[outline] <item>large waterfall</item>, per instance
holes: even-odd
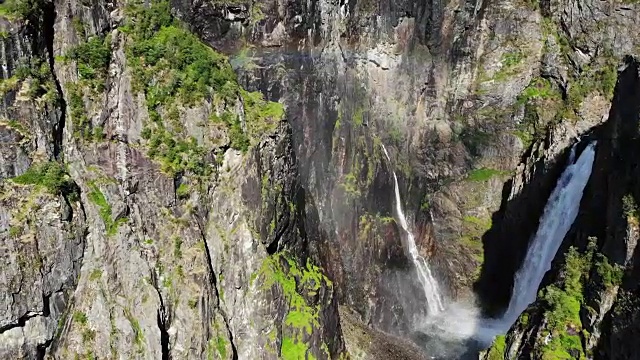
[[[397,177],[393,172],[395,191],[395,209],[399,224],[406,233],[405,248],[416,269],[417,275],[427,301],[428,316],[419,324],[414,324],[417,330],[426,335],[425,345],[431,354],[439,358],[454,359],[468,358],[471,353],[466,353],[469,340],[473,339],[479,347],[488,347],[495,335],[505,334],[522,312],[535,300],[539,286],[562,242],[577,216],[583,193],[590,176],[595,156],[596,143],[592,141],[576,159],[576,145],[572,148],[567,164],[547,202],[536,233],[530,243],[524,262],[516,274],[512,296],[507,310],[501,318],[491,319],[481,317],[478,309],[472,304],[463,302],[447,304],[445,309],[438,284],[434,278],[425,259],[418,253],[414,237],[403,212]],[[382,149],[390,162],[389,155],[383,144]]]
[[[576,219],[584,189],[589,179],[595,155],[595,142],[588,145],[576,161],[576,145],[572,148],[567,165],[547,202],[536,233],[530,244],[525,260],[515,276],[512,297],[507,310],[501,318],[495,319],[482,318],[475,307],[462,304],[448,304],[447,309],[436,316],[427,318],[424,325],[425,333],[439,335],[441,339],[472,338],[482,347],[488,347],[496,335],[506,333],[519,316],[536,298],[538,288],[545,274],[550,268],[552,262],[566,234]],[[453,343],[445,343],[444,347],[432,350],[445,358],[460,358]]]
[[[408,225],[406,218],[402,209],[402,205],[397,177],[395,171],[392,171],[394,180],[396,208],[396,212],[400,225],[405,232],[407,237],[405,246],[411,260],[416,270],[419,281],[422,287],[427,300],[428,312],[431,315],[441,312],[444,308],[438,284],[433,275],[425,259],[419,253],[416,245],[414,236]],[[391,161],[386,148],[382,144],[382,148],[389,162]]]
[[[550,269],[551,263],[563,240],[577,216],[584,189],[590,177],[594,160],[596,143],[592,142],[585,149],[575,162],[575,149],[577,145],[572,148],[568,164],[558,181],[556,186],[547,202],[536,233],[529,246],[525,260],[515,276],[512,296],[508,307],[502,319],[505,325],[511,326],[517,318],[531,303],[535,301],[538,288],[546,272]]]

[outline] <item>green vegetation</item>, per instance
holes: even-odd
[[[221,117],[212,116],[212,121],[215,123],[222,123],[227,127],[228,131],[229,140],[229,144],[232,148],[246,152],[250,145],[250,140],[243,130],[239,117],[229,112],[225,112]]]
[[[88,184],[90,191],[87,196],[91,202],[98,206],[100,215],[104,223],[107,236],[115,235],[120,224],[125,223],[129,220],[126,218],[119,218],[114,221],[111,216],[112,212],[112,208],[99,188],[93,181]]]
[[[605,47],[599,52],[599,56],[593,58],[591,63],[576,70],[576,71],[569,73],[568,85],[565,98],[561,105],[557,117],[562,118],[575,119],[577,110],[587,96],[593,93],[599,93],[609,100],[612,98],[614,89],[617,81],[617,60],[612,51]],[[566,63],[572,63],[571,56],[573,49],[569,38],[563,33],[558,31],[559,26],[548,18],[544,18],[542,25],[543,33],[549,36],[555,37],[555,40],[559,45]],[[548,49],[548,44],[545,42],[545,49]]]
[[[124,313],[124,314],[128,321],[129,321],[134,332],[134,342],[137,346],[141,347],[143,344],[144,338],[143,333],[138,321],[133,316],[129,310],[125,308]]]
[[[184,199],[188,198],[190,194],[190,190],[189,186],[185,183],[181,183],[176,190],[176,196],[180,199]]]
[[[142,137],[148,140],[148,155],[160,162],[162,171],[173,175],[180,172],[189,171],[195,174],[205,176],[210,173],[210,168],[206,166],[203,160],[205,156],[205,149],[198,144],[195,138],[191,137],[187,140],[176,138],[170,132],[163,128],[159,128],[155,131],[143,132]]]
[[[496,176],[506,175],[504,171],[494,169],[486,168],[476,169],[471,171],[468,176],[466,180],[468,181],[481,182],[487,181]]]
[[[309,351],[308,345],[303,342],[297,341],[291,337],[285,336],[282,341],[281,354],[281,358],[285,360],[315,360],[315,358]]]
[[[23,185],[34,185],[45,189],[50,193],[54,195],[62,194],[66,196],[71,200],[76,200],[78,197],[78,189],[74,182],[72,181],[63,165],[55,161],[51,161],[33,165],[23,174],[12,179],[12,182]]]
[[[149,156],[161,163],[162,170],[170,174],[175,174],[188,171],[205,177],[213,170],[202,161],[210,149],[206,149],[194,139],[186,136],[179,120],[180,107],[198,105],[202,100],[212,101],[221,112],[211,115],[211,125],[226,130],[229,146],[244,152],[266,132],[272,131],[285,114],[281,104],[265,101],[260,93],[247,92],[237,84],[236,77],[226,58],[201,42],[198,38],[182,27],[171,15],[168,1],[159,1],[145,7],[141,1],[128,5],[126,23],[121,29],[128,37],[126,52],[128,62],[132,68],[134,90],[144,92],[150,120],[145,126],[142,136],[147,142]],[[238,102],[242,102],[243,116],[239,116],[236,109]]]
[[[18,18],[23,19],[31,19],[40,16],[42,13],[42,0],[6,0],[0,4],[0,16],[10,19],[14,19]]]
[[[83,95],[83,89],[79,84],[69,83],[66,85],[68,92],[68,103],[70,111],[70,116],[73,126],[73,134],[75,138],[91,141],[99,141],[104,138],[103,129],[100,127],[93,127],[91,122],[86,113],[85,105]]]
[[[73,321],[80,325],[81,331],[82,340],[84,344],[91,342],[95,339],[96,334],[94,330],[87,328],[88,320],[86,314],[80,311],[75,311],[72,316]]]
[[[80,38],[84,39],[86,35],[85,26],[80,17],[74,17],[71,19],[71,23],[74,30]]]
[[[174,237],[174,256],[179,259],[180,258],[182,257],[182,249],[181,251],[182,243],[182,239],[178,237]]]
[[[28,138],[30,135],[30,131],[20,122],[16,120],[0,120],[0,125],[2,125],[10,128],[20,133],[23,137]]]
[[[66,57],[77,62],[78,74],[82,83],[86,83],[92,89],[99,92],[104,91],[105,81],[112,55],[110,36],[96,36],[91,38],[87,41],[76,46],[70,49]]]
[[[81,325],[86,325],[88,320],[86,314],[80,311],[75,311],[72,317],[75,322]]]
[[[30,63],[17,67],[14,75],[18,80],[23,81],[27,79],[30,79],[27,95],[33,100],[42,99],[46,104],[51,104],[57,102],[57,91],[49,63],[44,59],[35,56],[34,58],[30,59]]]
[[[425,195],[421,203],[420,208],[421,211],[428,211],[430,208],[430,199],[428,194],[425,194]]]
[[[94,330],[88,329],[84,329],[81,334],[82,336],[83,343],[86,344],[93,341],[95,339],[96,333]]]
[[[227,353],[227,343],[225,338],[221,336],[218,336],[216,342],[216,349],[218,352],[222,359],[226,359]]]
[[[90,273],[89,278],[90,281],[94,281],[100,279],[102,276],[102,270],[98,269],[95,269]]]
[[[503,360],[506,346],[506,340],[504,335],[498,335],[494,340],[493,344],[488,350],[488,360]]]
[[[364,112],[363,108],[359,106],[355,111],[352,118],[352,121],[355,126],[362,126],[364,122]]]
[[[488,230],[491,226],[491,220],[484,220],[474,216],[464,216],[463,220],[468,223],[472,224],[476,227],[486,230]]]
[[[341,185],[347,196],[350,199],[358,198],[360,196],[360,192],[358,183],[356,175],[353,173],[347,173]]]
[[[517,98],[519,104],[524,104],[531,100],[549,100],[560,101],[562,96],[562,95],[557,88],[555,88],[550,80],[543,78],[538,77],[533,79]]]
[[[496,72],[494,76],[494,80],[499,81],[504,81],[510,76],[515,74],[517,65],[521,63],[525,56],[520,50],[515,50],[503,54],[501,60],[501,65],[500,69]]]
[[[547,320],[547,329],[551,335],[551,341],[543,347],[542,359],[574,359],[576,354],[580,354],[581,360],[584,356],[580,335],[582,328],[580,317],[580,311],[583,300],[583,287],[582,283],[587,277],[594,251],[595,242],[592,241],[588,251],[582,255],[574,247],[570,248],[565,257],[565,263],[563,268],[561,285],[548,285],[542,292],[542,299],[545,307]]]
[[[15,238],[21,235],[22,233],[22,228],[19,226],[11,226],[9,229],[9,235],[11,238]]]
[[[568,66],[576,69],[568,73],[567,83],[559,86],[551,79],[538,77],[533,79],[518,97],[517,105],[525,105],[524,119],[514,128],[514,135],[519,136],[526,149],[534,142],[544,137],[549,127],[558,122],[565,120],[577,121],[580,108],[585,99],[589,96],[600,94],[608,99],[612,98],[617,78],[617,60],[610,49],[603,48],[590,64],[581,67],[575,64]],[[572,45],[567,37],[562,31],[558,31],[559,25],[554,23],[551,18],[543,18],[542,25],[542,30],[547,40],[544,45],[543,52],[553,52],[552,42],[559,45],[566,64],[572,64],[571,55],[573,51]],[[517,55],[503,58],[503,65],[517,63]],[[555,41],[550,40],[549,37],[554,37]],[[530,0],[524,0],[528,4]]]
[[[197,307],[198,301],[197,299],[190,299],[189,298],[188,303],[189,308],[194,309]]]
[[[69,114],[73,125],[73,137],[87,141],[101,141],[104,137],[103,129],[100,125],[94,127],[86,112],[85,99],[92,94],[97,94],[104,91],[112,54],[110,34],[106,36],[95,36],[71,48],[61,60],[65,62],[71,60],[76,62],[79,80],[76,84],[70,82],[65,85],[68,95]],[[78,18],[73,18],[72,24],[77,32],[84,38],[84,26]],[[86,89],[90,90],[88,94]]]
[[[20,79],[16,76],[15,75],[7,79],[0,79],[0,93],[3,97],[4,96],[11,91],[16,91],[19,87],[19,81]]]
[[[22,81],[29,78],[27,94],[31,99],[36,100],[40,103],[51,104],[55,103],[58,99],[58,95],[48,59],[43,53],[37,52],[31,57],[20,61],[28,62],[25,64],[18,64],[12,77],[4,81],[0,87],[0,92],[5,93],[11,90],[17,90],[18,86],[18,81]],[[0,6],[0,16],[10,20],[21,19],[33,24],[43,21],[45,2],[44,0],[5,0]],[[10,35],[5,31],[1,31],[0,37],[6,38]]]
[[[593,92],[598,92],[607,98],[608,100],[612,98],[617,79],[617,67],[613,56],[609,55],[605,52],[602,64],[592,64],[597,68],[585,67],[579,75],[570,84],[567,95],[568,105],[575,110],[582,102],[586,96]]]
[[[640,215],[637,204],[634,198],[630,193],[622,197],[622,210],[626,216],[627,220],[630,224],[634,224],[637,227],[640,222]]]
[[[483,234],[491,228],[492,224],[490,219],[485,220],[474,216],[465,216],[463,219],[463,226],[462,228],[463,234],[460,240],[461,244],[472,254],[476,261],[481,265],[484,261],[484,249],[482,239]]]
[[[610,287],[619,285],[622,281],[624,273],[624,268],[617,264],[610,264],[608,258],[601,254],[597,255],[596,267],[595,267],[598,274],[602,279],[603,283],[606,287]]]
[[[309,303],[309,299],[313,299],[321,287],[332,289],[332,283],[322,272],[320,268],[312,264],[308,258],[305,267],[299,267],[295,260],[291,258],[285,253],[280,253],[270,256],[264,261],[258,275],[263,281],[262,285],[264,289],[270,289],[276,285],[282,292],[283,296],[288,302],[289,310],[285,318],[281,351],[282,359],[305,359],[308,351],[308,346],[303,340],[303,334],[309,334],[319,327],[319,305]]]

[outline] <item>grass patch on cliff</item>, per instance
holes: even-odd
[[[315,360],[315,358],[309,351],[309,346],[305,343],[296,339],[291,337],[285,336],[282,341],[281,352],[281,358],[285,360]]]
[[[116,234],[118,227],[123,223],[125,223],[129,220],[126,218],[119,218],[115,220],[112,217],[112,207],[108,202],[98,186],[93,181],[88,184],[90,191],[87,195],[89,200],[95,204],[99,209],[99,214],[103,221],[105,228],[107,236],[112,236]]]
[[[28,64],[23,64],[18,66],[15,71],[15,78],[20,81],[28,80],[27,96],[38,103],[55,104],[58,99],[58,95],[50,65],[45,57],[33,57]],[[18,85],[11,82],[5,85],[16,86],[16,90]]]
[[[494,75],[493,79],[497,81],[504,81],[517,72],[517,67],[522,61],[525,57],[524,53],[520,50],[513,50],[503,54],[501,60],[501,66],[499,70]]]
[[[487,356],[488,360],[504,360],[504,354],[506,346],[506,340],[504,335],[498,335],[494,340],[491,347],[488,350]]]
[[[227,353],[227,343],[224,337],[219,336],[216,340],[216,349],[222,359],[226,359]]]
[[[517,98],[517,103],[523,104],[531,100],[544,100],[561,101],[562,95],[559,90],[554,87],[550,80],[538,77],[533,79],[525,89],[521,92]]]
[[[51,161],[33,165],[23,174],[12,179],[13,183],[24,185],[34,185],[43,188],[52,195],[58,195],[62,194],[67,196],[70,200],[74,200],[78,198],[78,191],[77,187],[68,174],[64,165],[54,161]]]
[[[124,314],[131,326],[134,333],[134,343],[138,348],[139,352],[143,351],[144,336],[143,332],[140,326],[138,321],[128,309],[124,309]]]
[[[618,60],[611,49],[605,46],[598,52],[598,56],[594,56],[589,64],[582,66],[577,66],[572,58],[576,44],[572,44],[572,40],[562,31],[557,31],[561,26],[555,23],[550,18],[544,18],[542,24],[543,33],[547,36],[551,36],[555,37],[555,42],[559,45],[566,64],[575,70],[568,73],[567,84],[563,99],[562,106],[558,113],[557,117],[561,119],[568,119],[575,120],[577,117],[577,112],[586,98],[591,95],[598,93],[603,96],[608,100],[612,99],[614,90],[617,80],[617,76]],[[550,52],[547,43],[545,43],[545,52]]]
[[[127,8],[127,21],[121,29],[128,37],[126,51],[127,59],[132,68],[134,90],[144,93],[150,120],[145,126],[142,137],[148,141],[149,156],[162,164],[163,171],[174,174],[186,171],[205,176],[210,173],[211,168],[200,163],[206,154],[212,150],[186,134],[182,126],[180,109],[200,105],[203,101],[213,105],[210,123],[199,125],[223,130],[224,135],[211,141],[218,146],[227,145],[235,149],[245,152],[265,134],[273,131],[284,115],[282,104],[266,101],[259,92],[247,92],[238,85],[236,77],[226,57],[203,43],[173,18],[168,1],[159,1],[146,6],[141,2],[130,3]],[[220,131],[213,131],[214,134],[220,135]]]
[[[483,182],[487,181],[496,176],[500,176],[508,174],[506,172],[494,169],[488,168],[482,168],[476,169],[471,171],[468,175],[466,179],[468,181],[479,182]]]
[[[86,314],[80,311],[75,311],[73,314],[73,321],[81,325],[86,325],[88,320]]]
[[[332,282],[326,277],[318,266],[312,264],[308,258],[305,266],[299,266],[297,262],[286,253],[280,253],[269,256],[264,262],[256,278],[262,279],[262,289],[271,289],[276,288],[282,292],[282,298],[287,300],[288,311],[285,317],[281,350],[283,359],[304,359],[308,351],[308,345],[303,340],[305,334],[309,335],[320,326],[319,321],[320,304],[313,304],[313,300],[322,288],[332,292]]]

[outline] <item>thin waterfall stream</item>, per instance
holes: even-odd
[[[416,270],[420,284],[422,286],[427,303],[428,315],[434,315],[444,310],[443,302],[438,283],[434,277],[425,259],[419,253],[415,242],[415,238],[408,224],[402,208],[402,204],[396,172],[392,170],[394,180],[396,209],[396,213],[400,225],[406,234],[407,238],[405,246],[411,260]],[[382,144],[382,148],[388,161],[391,162],[390,158],[385,146]]]

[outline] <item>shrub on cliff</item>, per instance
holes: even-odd
[[[25,185],[33,185],[44,188],[50,193],[54,195],[62,194],[67,195],[77,196],[77,187],[68,175],[63,165],[55,161],[51,161],[31,166],[24,174],[23,174],[12,179],[14,183]]]

